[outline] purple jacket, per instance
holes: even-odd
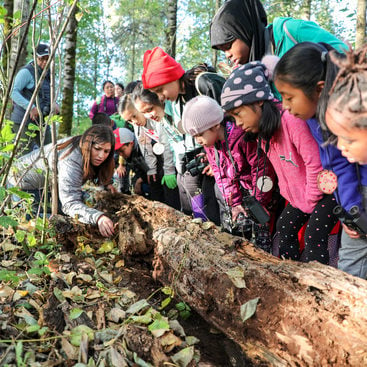
[[[119,99],[118,97],[108,98],[104,95],[103,95],[98,103],[98,98],[93,104],[89,114],[89,118],[92,119],[97,112],[103,112],[110,116],[118,111],[117,109],[118,105]]]
[[[230,206],[240,205],[242,202],[242,194],[240,189],[240,185],[246,189],[253,193],[256,186],[256,176],[257,166],[259,165],[258,179],[263,175],[264,159],[265,155],[261,154],[258,161],[257,152],[257,142],[248,142],[244,141],[244,131],[231,122],[227,122],[226,127],[228,143],[232,158],[235,164],[235,169],[228,153],[225,140],[216,143],[216,148],[218,152],[219,164],[219,168],[216,160],[215,147],[205,147],[208,159],[213,171],[216,182],[222,194]],[[264,207],[270,202],[272,195],[272,190],[263,194],[258,188],[256,191],[256,197]],[[265,175],[270,177],[274,182],[276,179],[274,171],[268,159],[266,167]]]
[[[270,147],[268,155],[278,177],[278,183],[281,195],[293,206],[305,213],[312,213],[316,204],[323,196],[317,185],[317,178],[318,174],[322,169],[318,146],[305,121],[290,115],[288,111],[282,111],[280,108],[281,118],[281,125],[270,141]]]

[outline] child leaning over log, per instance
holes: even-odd
[[[364,167],[367,163],[367,151],[366,149],[367,139],[367,46],[366,44],[362,48],[355,52],[351,51],[347,52],[347,58],[343,60],[338,59],[334,57],[333,61],[338,65],[340,69],[331,91],[325,116],[326,124],[329,129],[337,138],[337,146],[345,157],[352,163],[358,163]],[[344,226],[342,237],[342,247],[339,253],[339,268],[351,274],[366,279],[367,275],[367,249],[366,230],[367,218],[366,214],[367,206],[367,185],[361,181],[361,175],[359,175],[359,186],[362,197],[362,205],[363,211],[356,214],[352,221],[358,221],[358,227],[365,227],[363,228],[351,228]]]
[[[197,96],[188,102],[184,108],[182,124],[185,132],[193,136],[198,144],[202,145],[206,152],[208,160],[213,171],[218,189],[216,193],[221,209],[221,221],[225,224],[226,212],[230,211],[231,218],[234,224],[242,216],[251,216],[249,209],[245,207],[244,200],[248,195],[256,198],[265,209],[270,202],[274,186],[275,175],[272,165],[264,160],[265,156],[255,141],[248,142],[244,140],[245,133],[232,122],[225,118],[222,109],[214,99],[206,96]],[[270,252],[271,246],[270,236],[267,236],[268,240],[263,245],[264,249]],[[264,235],[264,227],[255,232]],[[256,242],[259,247],[261,240],[256,237]]]

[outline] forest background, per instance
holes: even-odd
[[[200,62],[206,62],[215,66],[224,59],[224,54],[216,52],[210,48],[209,27],[211,19],[223,1],[217,0],[138,0],[132,1],[92,0],[56,1],[6,0],[0,8],[0,27],[3,37],[1,48],[0,85],[0,128],[2,127],[11,107],[9,95],[16,71],[32,58],[32,48],[40,41],[50,43],[55,52],[50,64],[55,77],[53,99],[61,105],[61,115],[56,118],[59,135],[81,132],[90,124],[87,116],[93,100],[102,93],[102,82],[108,79],[125,84],[141,77],[143,55],[145,51],[159,45],[179,61],[186,70]],[[263,0],[269,23],[277,16],[285,16],[316,21],[321,26],[354,45],[363,43],[366,38],[366,0],[348,2],[340,0]]]

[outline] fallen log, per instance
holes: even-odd
[[[246,356],[254,365],[291,366],[367,366],[367,282],[330,267],[315,262],[307,264],[281,260],[255,248],[241,239],[219,231],[214,225],[193,223],[192,219],[161,203],[148,201],[140,197],[117,196],[114,201],[114,208],[120,207],[119,215],[119,246],[126,256],[145,254],[153,248],[154,254],[154,267],[153,276],[165,285],[172,287],[178,295],[204,318],[241,346]],[[100,209],[107,206],[104,200],[111,201],[106,195],[99,202]]]
[[[163,204],[134,197],[122,206],[120,220],[120,247],[129,255],[136,254],[145,239],[150,247],[154,240],[154,276],[165,285],[172,286],[180,296],[205,319],[239,344],[247,356],[257,365],[292,366],[358,366],[367,365],[367,282],[338,270],[315,262],[307,264],[281,260],[255,248],[250,244],[228,234],[220,232],[218,228],[207,224],[196,224],[188,217]],[[134,233],[139,233],[139,246],[134,248],[133,241]],[[251,308],[256,310],[254,314],[244,321],[251,313]]]

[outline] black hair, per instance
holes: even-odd
[[[185,94],[178,96],[181,101],[185,100],[186,101],[190,100],[196,96],[197,96],[198,92],[196,91],[195,84],[196,77],[200,74],[204,72],[209,72],[216,73],[216,69],[213,67],[205,63],[201,63],[186,71],[183,75],[179,80],[180,84],[184,88]]]
[[[339,68],[330,60],[330,53],[338,53],[333,47],[325,43],[302,42],[297,44],[285,53],[276,65],[274,72],[274,80],[278,79],[287,83],[298,89],[302,90],[306,97],[312,99],[316,90],[317,83],[324,80],[324,87],[318,99],[316,117],[322,126],[325,120],[325,113],[329,97],[329,92],[337,74]]]
[[[263,139],[268,142],[279,128],[281,123],[281,116],[278,108],[275,102],[271,100],[264,100],[262,106],[262,112],[261,117],[259,123],[259,136]]]
[[[105,85],[109,83],[113,85],[115,84],[111,81],[109,80],[107,80],[103,82],[102,89],[104,89]]]
[[[147,103],[164,108],[164,106],[160,100],[157,94],[153,92],[148,89],[144,89],[143,83],[140,80],[135,87],[132,93],[132,99],[134,103],[138,98],[143,102]]]
[[[123,84],[119,82],[118,82],[114,84],[118,86],[122,89],[123,91],[125,89]]]
[[[262,106],[260,107],[262,111],[261,117],[258,126],[258,133],[254,133],[250,132],[246,133],[244,140],[248,141],[254,141],[258,138],[262,139],[266,142],[266,146],[268,146],[270,140],[279,128],[281,124],[281,115],[277,106],[277,103],[271,100],[264,100]],[[246,105],[251,108],[255,113],[256,109],[255,104]]]
[[[92,119],[92,125],[103,125],[110,126],[112,125],[112,121],[110,117],[106,113],[102,112],[97,112]]]
[[[126,94],[131,94],[133,91],[136,85],[138,84],[139,80],[134,80],[136,81],[132,81],[126,85],[124,92]]]
[[[125,94],[119,99],[118,108],[118,112],[121,116],[124,112],[124,111],[129,110],[132,108],[135,109],[135,107],[131,98],[131,93],[127,94]]]

